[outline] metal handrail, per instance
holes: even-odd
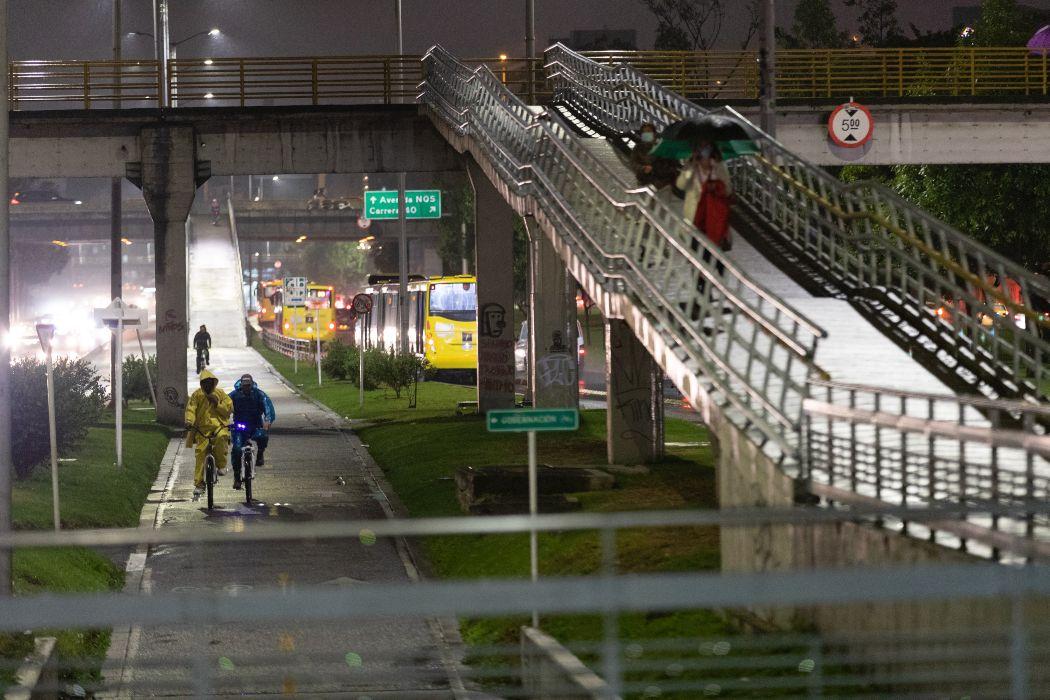
[[[627,186],[556,121],[540,117],[508,91],[486,66],[472,70],[437,46],[425,56],[426,75],[420,99],[429,106],[438,126],[465,140],[480,162],[488,164],[509,189],[508,199],[528,200],[523,207],[568,243],[607,292],[626,293],[629,304],[671,340],[670,347],[680,347],[743,418],[788,455],[796,455],[805,377],[815,370],[812,359],[821,328],[730,268],[722,279],[698,252],[710,247],[684,219],[658,202],[650,191]],[[713,339],[703,332],[706,324],[709,331],[721,331],[727,340]]]
[[[977,96],[1047,95],[1050,85],[1047,52],[1035,52],[1023,47],[876,48],[857,47],[845,49],[778,49],[775,81],[778,97],[805,99],[855,97],[895,97],[932,96],[966,98]],[[580,54],[602,65],[628,64],[675,91],[692,99],[751,100],[759,98],[758,52],[750,51],[587,51]]]
[[[905,201],[882,183],[865,182],[848,185],[795,156],[777,141],[752,126],[762,154],[732,162],[737,197],[780,235],[832,274],[860,290],[874,290],[906,308],[921,331],[941,336],[969,366],[988,365],[999,382],[1018,395],[1046,398],[1050,346],[1036,327],[1050,328],[1050,322],[1032,307],[1032,297],[1050,298],[1050,281],[1017,265]],[[710,113],[626,65],[602,66],[558,44],[546,51],[546,69],[556,97],[614,132],[630,132],[646,121],[664,126],[674,119],[696,117]],[[1017,286],[1019,301],[985,279],[993,274]],[[945,313],[945,304],[956,304],[957,313]],[[1025,317],[1025,328],[1019,328],[1013,316]],[[739,119],[744,118],[730,108],[722,108]]]
[[[931,540],[935,530],[954,533],[962,550],[976,551],[969,541],[989,543],[990,551],[982,552],[998,560],[1005,546],[1001,536],[987,536],[986,531],[1005,533],[1008,537],[1045,538],[1050,534],[1050,521],[1040,507],[1050,499],[1050,437],[1039,419],[1047,416],[1047,405],[1015,401],[1010,402],[907,391],[825,381],[811,382],[813,398],[806,399],[806,461],[800,477],[811,485],[812,492],[848,504],[879,502],[908,506],[937,506],[949,503],[1023,509],[1021,518],[991,514],[965,518],[965,528],[930,527]]]

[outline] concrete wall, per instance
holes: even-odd
[[[609,700],[614,697],[605,682],[582,663],[576,656],[550,636],[533,627],[523,627],[521,631],[521,658],[522,688],[528,698],[539,700],[587,700],[598,699]]]
[[[965,164],[1050,163],[1050,149],[1044,148],[1050,133],[1050,104],[1039,102],[1024,104],[967,103],[957,100],[941,105],[934,103],[863,103],[871,111],[874,124],[873,138],[866,146],[858,148],[839,148],[830,143],[827,131],[828,118],[835,107],[849,99],[845,94],[840,100],[799,105],[780,105],[777,110],[777,138],[793,153],[816,165],[844,165],[852,162],[873,165],[902,164]],[[740,110],[758,124],[758,109],[748,106]]]
[[[459,172],[463,168],[452,148],[437,134],[428,120],[418,115],[415,105],[391,105],[383,106],[295,108],[181,108],[165,114],[155,110],[40,112],[12,112],[10,157],[11,177],[123,177],[129,165],[143,160],[139,133],[159,125],[191,128],[195,134],[198,160],[209,162],[211,175],[331,173]]]

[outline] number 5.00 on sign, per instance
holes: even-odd
[[[871,113],[866,107],[854,102],[850,102],[839,106],[832,113],[828,122],[828,130],[829,136],[834,143],[840,147],[853,148],[862,146],[870,140],[873,134],[874,123]]]

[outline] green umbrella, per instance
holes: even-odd
[[[685,159],[691,156],[695,150],[695,146],[691,141],[675,139],[662,139],[650,153],[653,157],[677,160]]]
[[[739,157],[758,154],[761,151],[755,142],[749,139],[745,140],[735,139],[734,140],[720,141],[716,143],[723,160],[730,160]]]

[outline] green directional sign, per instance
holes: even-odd
[[[576,431],[579,426],[579,412],[575,409],[518,409],[514,410],[492,410],[487,413],[487,427],[490,432],[566,431]]]
[[[441,190],[406,190],[406,219],[440,219],[442,212],[442,201]],[[364,205],[363,218],[370,220],[387,220],[399,218],[398,195],[398,190],[369,190],[364,193]]]

